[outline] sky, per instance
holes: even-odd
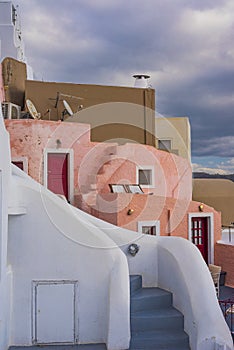
[[[38,79],[79,83],[126,86],[134,86],[133,74],[142,73],[151,75],[150,82],[156,93],[156,108],[158,113],[166,117],[181,116],[189,116],[192,133],[192,158],[195,170],[213,173],[234,173],[234,0],[75,0],[18,0],[12,2],[19,7],[27,59],[37,75]]]

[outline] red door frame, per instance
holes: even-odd
[[[206,263],[208,263],[209,253],[209,232],[208,217],[201,217],[197,216],[199,217],[192,217],[191,220],[191,235],[192,243],[194,243],[200,251]]]
[[[54,193],[64,195],[69,201],[69,153],[64,152],[64,153],[54,151],[56,152],[51,152],[47,153],[47,188],[54,192]]]

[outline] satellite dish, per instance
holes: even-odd
[[[36,108],[32,102],[31,100],[27,99],[26,101],[26,105],[28,110],[30,114],[33,118],[34,119],[40,119],[41,115],[40,117],[40,113],[37,112]]]
[[[68,114],[71,116],[74,114],[70,106],[66,100],[63,100],[63,103],[65,110],[67,113]]]

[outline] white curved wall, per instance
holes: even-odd
[[[26,213],[10,215],[9,222],[8,263],[12,265],[13,275],[13,289],[11,335],[11,345],[30,345],[32,341],[32,281],[65,280],[78,281],[78,327],[79,343],[108,343],[108,349],[121,349],[128,348],[130,336],[129,313],[129,287],[128,283],[129,275],[126,257],[111,239],[95,227],[91,227],[88,223],[80,220],[78,215],[70,210],[71,206],[33,181],[14,167],[14,173],[22,176],[13,175],[13,179],[18,185],[14,190],[15,213],[17,213],[17,199],[20,207],[26,209]],[[116,305],[118,305],[118,313],[116,313]],[[114,281],[112,273],[115,277]]]
[[[2,216],[1,231],[0,335],[0,347],[5,350],[9,344],[20,345],[30,345],[32,341],[32,282],[36,280],[78,280],[79,296],[78,300],[79,336],[79,343],[106,342],[110,350],[128,348],[130,335],[129,320],[129,272],[133,274],[142,274],[144,286],[160,286],[173,292],[175,306],[185,314],[185,328],[190,336],[192,350],[210,350],[223,344],[227,350],[232,349],[232,339],[217,302],[212,281],[207,268],[194,246],[186,240],[170,237],[150,237],[119,228],[90,216],[69,205],[36,183],[14,166],[11,181],[11,193],[9,227],[7,248],[7,200],[10,160],[8,138],[0,117],[0,133],[1,139],[0,156],[0,168],[2,180],[1,205]],[[132,241],[140,245],[140,252],[133,258],[127,254],[127,247]],[[126,258],[119,248],[127,255],[128,263]],[[9,329],[11,340],[8,339]],[[10,314],[11,298],[12,306]],[[8,267],[6,261],[8,257]]]
[[[0,220],[0,348],[5,349],[9,341],[9,321],[11,302],[11,295],[10,291],[11,281],[11,269],[7,265],[7,244],[8,222],[8,194],[9,190],[10,168],[10,154],[9,139],[8,134],[5,129],[2,114],[2,109],[0,103],[0,211],[1,215]]]
[[[196,247],[190,242],[182,238],[166,237],[162,240],[160,236],[158,239],[158,261],[159,267],[158,282],[158,286],[173,292],[173,305],[177,308],[184,314],[185,326],[185,331],[190,335],[191,349],[208,350],[213,350],[215,346],[227,344],[226,349],[233,349],[233,344],[230,332],[226,323],[223,317],[222,312],[217,300],[216,293],[212,279],[207,266],[202,258],[200,253]]]
[[[212,350],[218,348],[228,350],[233,349],[233,344],[230,332],[223,316],[217,300],[214,285],[208,269],[198,249],[189,241],[178,237],[156,237],[138,234],[115,226],[92,217],[85,213],[80,213],[84,218],[101,229],[112,238],[121,249],[127,254],[130,274],[142,274],[144,287],[157,286],[173,292],[173,305],[184,314],[185,324],[185,331],[189,334],[190,340],[190,345],[192,350]],[[135,257],[130,256],[127,252],[127,248],[130,243],[137,243],[141,248]]]

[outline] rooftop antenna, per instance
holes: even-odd
[[[64,109],[62,113],[62,120],[64,120],[64,116],[67,115],[72,116],[74,114],[71,107],[70,106],[66,100],[63,100]]]
[[[41,118],[41,114],[37,112],[37,110],[35,106],[31,100],[29,99],[27,99],[26,102],[26,104],[28,111],[34,120],[35,119],[39,119]]]
[[[49,100],[54,100],[55,102],[54,108],[56,108],[57,110],[57,114],[58,116],[58,106],[60,101],[62,101],[65,109],[64,110],[62,113],[62,120],[64,120],[64,118],[63,118],[66,114],[70,115],[70,116],[74,114],[70,106],[66,100],[62,99],[62,97],[65,98],[81,100],[85,99],[84,98],[72,95],[65,94],[60,92],[57,92],[57,94],[56,98],[49,98]],[[77,111],[79,111],[84,108],[83,107],[82,103],[80,106],[79,104]]]

